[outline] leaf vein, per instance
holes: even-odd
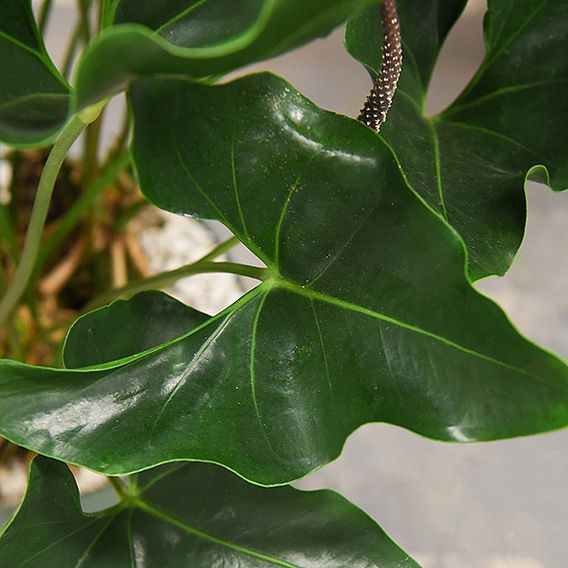
[[[268,289],[260,298],[259,303],[256,309],[252,323],[250,347],[249,374],[249,379],[251,390],[251,395],[256,416],[266,442],[273,452],[278,455],[270,440],[266,431],[266,427],[262,419],[256,391],[255,361],[256,343],[258,330],[258,326],[261,313],[269,293]]]
[[[95,518],[90,522],[73,531],[53,542],[51,544],[29,557],[17,566],[16,568],[21,568],[37,558],[49,550],[55,547],[66,540],[88,528],[99,520]]]
[[[568,80],[564,79],[558,79],[554,80],[540,81],[518,85],[503,87],[476,99],[468,103],[455,104],[450,107],[439,115],[439,118],[444,119],[448,116],[458,113],[462,111],[477,107],[482,105],[486,102],[505,95],[509,94],[551,85],[561,85],[568,84]]]
[[[463,93],[461,94],[460,99],[464,98],[468,93],[472,91],[479,82],[487,70],[503,52],[538,14],[548,2],[548,0],[543,0],[539,6],[536,9],[516,31],[502,44],[500,48],[496,50],[494,54],[490,56],[488,55],[486,60],[481,65],[472,81],[466,87]],[[499,35],[503,35],[501,31]]]
[[[542,0],[541,4],[537,7],[533,13],[529,15],[525,21],[501,46],[488,60],[486,64],[482,66],[485,69],[491,66],[493,63],[503,52],[522,32],[530,23],[542,10],[546,4],[548,4],[549,0]]]
[[[325,345],[317,312],[313,299],[310,299],[310,303],[314,317],[315,322],[322,354],[322,358],[324,365],[325,373],[328,386],[333,402],[334,410],[337,408],[334,397],[334,391],[328,364],[327,355]]]
[[[479,126],[479,125],[462,122],[444,120],[439,123],[445,125],[454,126],[459,128],[475,130],[497,138],[514,146],[530,154],[539,160],[546,161],[543,156],[540,155],[520,142],[508,136],[493,130]]]
[[[176,466],[155,477],[144,486],[140,491],[140,495],[142,495],[148,491],[157,483],[161,481],[174,473],[175,473],[187,465],[187,463],[181,463]]]
[[[279,264],[279,259],[281,243],[281,236],[284,219],[286,215],[291,201],[293,196],[296,192],[300,184],[302,175],[300,174],[296,179],[294,183],[290,189],[281,211],[277,224],[275,234],[275,263],[278,268]]]
[[[369,212],[364,217],[344,243],[335,254],[331,257],[329,261],[311,281],[305,285],[306,287],[310,287],[318,281],[338,259],[351,243],[358,233],[375,212],[377,205],[381,198],[380,194],[371,208],[370,206]]]
[[[231,154],[230,158],[231,162],[232,182],[233,189],[238,212],[242,227],[243,232],[247,240],[251,240],[250,239],[241,203],[240,194],[239,188],[237,180],[237,176],[235,154],[235,131],[233,131],[233,135],[231,143]]]
[[[112,515],[95,536],[92,541],[86,549],[83,554],[79,559],[76,565],[76,568],[79,568],[87,558],[89,554],[95,545],[106,531],[115,519],[115,515]]]
[[[196,353],[188,365],[184,370],[177,381],[172,391],[164,403],[155,420],[151,429],[150,435],[150,439],[153,438],[158,424],[172,400],[182,386],[185,381],[191,373],[200,359],[207,351],[225,328],[230,320],[233,314],[229,314],[212,334],[204,343]]]
[[[440,207],[444,218],[448,221],[448,217],[442,181],[442,174],[440,148],[438,134],[435,127],[430,120],[425,120],[425,123],[430,131],[433,149],[435,168],[436,184]]]
[[[365,315],[397,326],[407,330],[430,338],[445,344],[450,347],[458,350],[491,363],[543,382],[550,383],[546,378],[535,374],[475,350],[459,344],[445,337],[387,315],[365,307],[297,284],[288,280],[281,279],[279,285],[288,290],[301,296],[333,305],[339,308],[344,309]],[[563,386],[568,391],[568,383]],[[560,386],[554,382],[554,386]]]
[[[242,554],[265,561],[269,563],[287,568],[301,568],[301,567],[270,555],[253,549],[218,537],[188,524],[173,515],[162,510],[150,503],[139,498],[136,502],[137,507],[146,513],[181,529],[185,532],[199,538],[230,549]]]
[[[202,186],[198,182],[189,169],[182,156],[176,141],[175,146],[175,152],[179,163],[188,179],[196,188],[202,196],[211,206],[215,211],[223,223],[228,227],[235,232],[232,228],[231,224],[213,200],[209,196]],[[177,141],[177,136],[175,138]]]
[[[154,33],[160,34],[163,30],[169,26],[174,24],[188,15],[193,11],[201,6],[209,0],[200,0],[191,5],[163,24],[156,29]]]
[[[128,515],[127,530],[127,534],[129,549],[129,556],[131,568],[136,568],[136,560],[134,547],[134,543],[132,531],[133,517],[133,511],[131,508]]]

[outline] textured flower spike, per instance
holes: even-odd
[[[395,94],[402,67],[402,41],[396,0],[383,0],[381,11],[383,34],[383,46],[381,67],[372,89],[358,118],[361,121],[378,132],[385,121]]]

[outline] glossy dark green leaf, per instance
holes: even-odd
[[[466,277],[464,247],[459,237],[408,188],[389,149],[370,129],[351,119],[320,110],[280,78],[263,74],[218,87],[200,86],[185,80],[147,80],[136,84],[131,99],[135,120],[135,158],[142,187],[149,198],[164,209],[223,220],[268,266],[270,278],[218,315],[174,341],[132,357],[84,371],[45,369],[5,361],[0,366],[0,434],[40,453],[109,473],[127,473],[171,460],[189,459],[218,462],[261,484],[288,482],[337,457],[348,434],[366,422],[381,421],[397,424],[430,437],[450,441],[486,440],[537,433],[568,425],[568,369],[564,363],[520,337],[497,306],[473,290]],[[88,351],[89,339],[79,325],[75,341]],[[111,312],[105,321],[117,321]]]
[[[159,74],[179,74],[196,78],[225,73],[256,61],[272,57],[327,33],[359,9],[371,5],[375,0],[238,0],[170,0],[159,2],[140,2],[136,0],[122,0],[115,5],[117,25],[107,29],[89,49],[80,64],[77,80],[79,105],[83,106],[127,87],[135,78]]]
[[[0,565],[7,568],[70,568],[79,566],[87,568],[178,567],[206,568],[217,567],[264,568],[271,566],[294,568],[420,568],[367,515],[337,494],[330,491],[303,492],[288,487],[269,489],[253,486],[219,467],[203,464],[174,464],[140,474],[135,495],[123,501],[116,507],[94,515],[81,511],[78,489],[66,465],[40,457],[32,463],[27,494],[17,514],[0,539]]]
[[[208,320],[208,316],[190,308],[173,298],[158,292],[142,292],[129,301],[118,301],[113,304],[111,309],[98,309],[83,316],[74,323],[66,340],[64,350],[64,363],[67,368],[78,368],[96,365],[131,356],[180,337]]]
[[[35,22],[31,6],[31,0],[3,0],[0,12],[0,141],[13,146],[33,146],[47,143],[65,121],[68,115],[70,95],[69,87],[50,60]]]
[[[399,0],[400,15],[405,47],[404,64],[400,87],[381,135],[393,147],[412,186],[459,231],[469,248],[470,272],[473,278],[505,273],[512,261],[524,235],[525,215],[524,183],[528,173],[540,181],[547,181],[555,191],[568,188],[568,138],[564,130],[568,119],[568,3],[563,0],[490,0],[485,24],[486,56],[478,72],[459,99],[440,115],[432,117],[426,115],[424,106],[428,85],[437,55],[443,40],[465,4],[465,0]],[[374,74],[380,60],[380,23],[378,9],[361,13],[350,21],[346,35],[347,48]]]

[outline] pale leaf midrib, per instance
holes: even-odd
[[[136,509],[179,528],[196,537],[227,548],[239,553],[259,559],[272,564],[286,568],[301,568],[301,567],[270,555],[242,545],[237,544],[216,536],[197,528],[158,508],[156,506],[145,500],[137,498],[134,503]]]
[[[275,289],[279,289],[287,290],[299,296],[333,305],[340,308],[371,317],[424,336],[442,343],[448,346],[485,361],[545,383],[549,386],[561,388],[561,385],[551,382],[544,377],[529,372],[525,370],[490,356],[464,346],[449,339],[414,325],[354,303],[311,289],[306,288],[286,279],[280,278],[277,283],[273,285]],[[568,391],[568,383],[563,387]]]

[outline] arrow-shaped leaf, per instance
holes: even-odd
[[[158,74],[179,74],[196,78],[225,73],[256,61],[272,57],[327,33],[356,11],[371,4],[375,0],[238,0],[173,0],[141,3],[137,0],[121,0],[115,4],[115,25],[104,31],[88,50],[79,67],[77,82],[79,105],[83,106],[127,87],[135,78]]]
[[[441,44],[465,4],[465,0],[398,0],[405,51],[403,71],[399,90],[381,134],[394,149],[410,182],[419,193],[458,230],[468,246],[470,259],[470,272],[474,278],[506,272],[522,240],[525,222],[525,198],[523,188],[527,175],[548,183],[555,191],[568,188],[568,138],[564,129],[568,118],[568,3],[562,0],[490,0],[485,25],[486,55],[480,69],[458,100],[438,116],[430,117],[425,114],[425,101],[428,84]],[[346,34],[346,44],[352,54],[374,74],[380,60],[380,13],[376,8],[362,13],[350,21]]]
[[[66,120],[69,109],[70,92],[67,84],[50,60],[35,22],[31,6],[31,0],[4,0],[0,13],[0,141],[10,145],[26,147],[48,143],[50,139],[59,129]]]
[[[131,568],[137,566],[189,567],[236,566],[247,568],[265,568],[271,566],[294,568],[419,568],[368,516],[337,494],[330,491],[303,492],[289,488],[266,489],[248,484],[231,473],[214,466],[202,464],[175,464],[150,471],[139,476],[136,489],[116,507],[97,514],[86,514],[81,509],[78,490],[71,473],[65,465],[40,457],[32,461],[27,494],[18,512],[0,539],[0,565],[8,567],[51,568],[83,567],[102,568]]]
[[[177,80],[149,80],[137,83],[130,98],[135,117],[134,154],[143,190],[158,206],[177,212],[221,219],[268,265],[268,279],[229,308],[175,340],[122,360],[76,371],[38,368],[11,362],[0,363],[0,434],[40,453],[109,473],[126,473],[173,460],[202,460],[220,463],[262,484],[282,483],[299,477],[336,457],[349,433],[368,421],[387,421],[440,440],[471,441],[526,435],[562,427],[568,423],[568,369],[562,362],[519,336],[496,305],[474,291],[465,277],[463,243],[407,186],[390,151],[372,131],[358,122],[319,109],[279,78],[260,74],[221,87],[207,87]],[[88,350],[89,315],[73,340]],[[102,320],[116,327],[122,308],[115,303]],[[144,301],[135,300],[129,311],[144,310]],[[98,338],[92,342],[99,350],[104,343]]]

